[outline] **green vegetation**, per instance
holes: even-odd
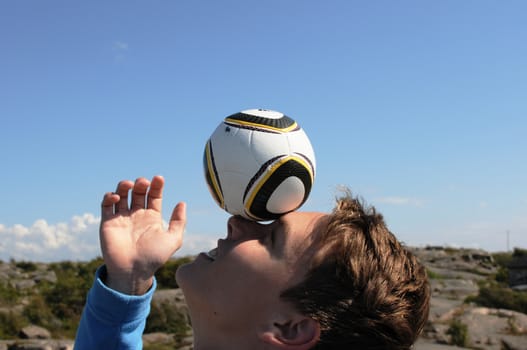
[[[151,305],[151,309],[145,329],[145,333],[158,332],[163,332],[175,334],[176,338],[180,338],[185,336],[190,328],[187,320],[184,314],[174,309],[174,306],[167,303],[162,303],[158,305],[154,304]]]
[[[527,293],[522,291],[516,291],[509,288],[505,285],[494,281],[490,281],[482,284],[481,283],[478,295],[474,296],[470,296],[466,298],[465,302],[472,302],[478,305],[486,307],[507,309],[524,313],[527,313]]]
[[[493,308],[501,308],[520,312],[527,313],[527,292],[523,291],[517,291],[509,288],[509,273],[508,266],[515,258],[527,256],[527,250],[523,249],[515,248],[513,252],[507,252],[495,253],[492,255],[495,263],[498,266],[497,273],[483,281],[479,285],[479,293],[475,296],[470,296],[466,298],[465,302],[471,302],[481,306]]]
[[[429,269],[426,269],[428,278],[431,279],[440,280],[444,279],[444,276],[440,274]]]
[[[19,294],[16,289],[7,282],[1,281],[0,284],[0,305],[5,305],[9,306],[16,305],[18,301],[19,297]]]
[[[0,281],[0,307],[13,311],[0,311],[0,339],[16,339],[22,327],[32,324],[43,327],[49,330],[54,338],[61,339],[70,339],[74,338],[86,300],[87,293],[93,282],[95,271],[103,262],[101,257],[88,262],[71,262],[67,261],[49,264],[46,269],[53,271],[57,277],[57,281],[53,283],[44,279],[31,288],[23,290],[18,290],[7,281]],[[174,342],[177,343],[181,338],[186,336],[189,327],[185,314],[168,304],[157,305],[153,303],[150,315],[147,321],[145,332],[164,332],[174,334]],[[165,266],[156,273],[159,288],[178,288],[174,278],[177,268],[182,264],[188,262],[190,258],[170,260]],[[21,272],[29,274],[38,270],[41,266],[31,262],[19,262],[11,260],[10,264]],[[174,344],[158,344],[144,348],[148,350],[159,350],[174,348]],[[23,308],[15,308],[16,305],[24,305]]]
[[[188,257],[177,259],[171,259],[161,268],[155,274],[159,289],[168,289],[179,288],[175,279],[175,274],[178,267],[193,260]]]
[[[32,272],[37,270],[37,266],[35,263],[31,262],[23,261],[19,261],[21,262],[15,262],[15,266],[19,268],[24,272]]]
[[[492,254],[495,263],[500,267],[507,268],[514,258],[519,258],[527,256],[527,249],[518,248],[514,248],[513,252],[500,252]]]
[[[0,305],[9,306],[19,305],[22,299],[24,308],[19,312],[0,313],[0,337],[6,339],[16,338],[21,328],[31,323],[48,329],[55,338],[73,338],[75,334],[86,299],[87,292],[93,282],[94,275],[96,268],[102,264],[102,259],[96,259],[86,263],[63,262],[51,264],[47,267],[57,275],[57,282],[53,283],[46,281],[42,281],[33,288],[22,291],[18,291],[8,283],[0,286]],[[12,265],[25,273],[37,271],[37,265],[31,262],[21,262],[11,261]]]
[[[16,337],[20,329],[26,325],[27,325],[27,321],[21,316],[11,311],[7,313],[0,313],[0,339],[12,339]]]
[[[93,282],[94,275],[96,268],[102,264],[102,260],[96,259],[87,264],[83,264],[67,262],[52,264],[51,267],[57,276],[57,282],[52,284],[50,283],[43,283],[41,290],[42,295],[45,302],[51,309],[54,316],[61,321],[60,329],[69,336],[74,336],[86,299],[86,295]]]
[[[506,268],[499,266],[495,275],[494,278],[497,282],[504,284],[508,284],[509,280],[509,270]]]
[[[443,249],[445,253],[450,255],[457,254],[462,250],[461,248],[449,247],[444,247]]]
[[[507,267],[510,263],[512,260],[512,253],[508,252],[499,252],[492,254],[492,256],[494,261],[499,267],[503,268],[507,268]]]
[[[513,259],[513,253],[507,252],[501,252],[492,254],[493,259],[497,267],[497,272],[494,277],[497,282],[505,284],[508,284],[509,280],[509,272],[508,267]]]
[[[450,344],[461,347],[468,347],[469,343],[468,329],[467,325],[463,323],[458,319],[454,319],[450,324],[449,329],[448,327],[447,334],[451,336]]]

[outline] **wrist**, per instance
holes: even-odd
[[[103,283],[109,288],[121,293],[129,295],[143,295],[147,293],[153,284],[153,276],[144,276],[132,272],[128,273],[116,273],[108,271],[107,267],[100,277]]]

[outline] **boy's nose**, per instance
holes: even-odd
[[[265,234],[265,226],[257,222],[246,219],[240,216],[232,216],[228,221],[228,232],[227,239],[237,240],[244,239],[249,239],[254,237],[258,237]]]

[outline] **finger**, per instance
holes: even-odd
[[[127,180],[123,180],[118,183],[115,193],[119,195],[120,199],[116,206],[115,207],[115,213],[119,213],[120,212],[122,213],[127,211],[128,209],[128,194],[130,189],[133,188],[134,183],[131,181]]]
[[[104,196],[101,205],[101,217],[103,222],[114,215],[114,206],[119,200],[119,196],[116,194],[111,192],[107,192]]]
[[[182,242],[183,234],[185,229],[186,223],[186,202],[181,202],[177,204],[172,213],[169,224],[168,231],[174,235],[176,242],[177,250],[181,246]]]
[[[156,211],[161,212],[162,206],[162,195],[164,184],[164,178],[161,176],[155,176],[152,180],[148,194],[147,205],[147,209],[152,209]]]
[[[131,210],[144,209],[145,207],[145,202],[147,190],[150,184],[148,180],[144,178],[138,178],[134,183],[132,191]]]

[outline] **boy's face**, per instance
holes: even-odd
[[[178,269],[177,280],[184,292],[191,316],[195,335],[204,334],[212,338],[213,331],[225,335],[238,333],[256,336],[268,322],[278,322],[292,306],[280,299],[280,293],[303,280],[312,254],[311,244],[321,230],[324,213],[292,212],[269,224],[265,225],[243,219],[239,217],[231,217],[228,223],[228,238],[219,240],[217,249],[207,253],[201,253],[195,261]]]

